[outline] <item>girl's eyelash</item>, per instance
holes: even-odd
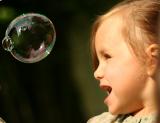
[[[104,54],[104,57],[108,59],[112,57],[108,54]]]

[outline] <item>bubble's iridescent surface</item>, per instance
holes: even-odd
[[[37,62],[45,58],[51,51],[55,43],[56,35],[55,29],[53,24],[46,16],[34,13],[27,13],[29,14],[24,14],[14,19],[8,27],[6,31],[5,37],[2,42],[3,48],[8,51],[18,60],[25,63],[32,63]]]

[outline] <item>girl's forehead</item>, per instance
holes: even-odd
[[[119,37],[120,39],[123,38],[122,32],[124,27],[123,24],[122,19],[120,17],[116,16],[112,16],[112,17],[106,19],[102,21],[102,22],[97,30],[95,38],[95,43],[98,42],[107,43],[105,42],[110,43],[112,43],[113,40],[118,40]]]
[[[124,20],[121,18],[124,18],[120,15],[112,15],[112,16],[105,18],[102,20],[97,30],[97,35],[98,33],[109,32],[107,34],[111,32],[111,33],[115,31],[117,32],[117,31],[121,32],[124,27]]]
[[[127,52],[132,52],[132,51],[129,46],[126,40],[127,39],[127,35],[124,35],[123,31],[126,26],[121,17],[122,16],[112,16],[104,20],[103,21],[97,30],[95,38],[95,49],[97,53],[103,52],[107,52],[112,54],[114,55],[118,55],[122,53],[122,52],[126,52],[125,53],[128,54]],[[124,53],[123,54],[125,55]]]

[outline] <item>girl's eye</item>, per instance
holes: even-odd
[[[104,58],[106,59],[110,59],[112,57],[108,54],[104,54]]]

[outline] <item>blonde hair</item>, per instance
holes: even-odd
[[[159,39],[159,33],[158,35],[159,29],[158,30],[159,25],[159,21],[160,5],[160,0],[124,0],[124,1],[120,3],[115,6],[108,12],[98,17],[94,24],[93,25],[91,36],[91,43],[92,55],[93,59],[94,69],[96,69],[98,65],[98,61],[95,49],[95,36],[98,29],[102,22],[109,17],[110,17],[113,15],[119,13],[117,14],[121,15],[124,23],[124,28],[122,32],[123,36],[124,35],[126,43],[132,48],[135,54],[141,61],[145,61],[145,56],[146,56],[144,51],[147,44],[150,44],[155,43],[159,45],[160,44]]]

